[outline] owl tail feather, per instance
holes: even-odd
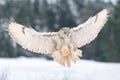
[[[65,56],[61,54],[56,52],[56,53],[53,54],[53,57],[55,61],[64,66],[70,67],[70,66],[72,62],[75,63],[77,63],[75,62],[81,58],[78,58],[82,56],[81,53],[82,55],[82,51],[80,50],[78,51],[77,51],[73,53],[69,53],[69,54]]]

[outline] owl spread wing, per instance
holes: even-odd
[[[45,54],[54,52],[54,51],[56,44],[54,41],[54,39],[57,33],[53,32],[55,33],[40,33],[31,28],[24,27],[24,26],[14,22],[10,22],[9,24],[8,22],[8,31],[10,36],[19,44],[24,48],[37,53],[43,53]]]
[[[72,34],[74,42],[76,43],[77,47],[81,47],[89,43],[96,38],[101,29],[102,29],[108,18],[108,13],[109,13],[107,9],[103,9],[103,10],[99,12],[99,13],[94,16],[89,18],[86,22],[80,25],[77,25],[79,26],[72,29],[73,31],[73,36]]]

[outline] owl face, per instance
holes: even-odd
[[[71,32],[70,28],[65,27],[65,28],[60,29],[60,32],[59,30],[58,35],[62,38],[70,37],[71,36]]]

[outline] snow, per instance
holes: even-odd
[[[98,62],[86,60],[81,60],[76,63],[77,64],[72,64],[72,66],[70,68],[64,67],[53,61],[49,61],[44,59],[34,58],[25,58],[7,59],[1,58],[0,61],[0,80],[120,80],[120,63],[108,63]]]

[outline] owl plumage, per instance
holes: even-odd
[[[53,59],[62,65],[66,66],[70,66],[72,61],[73,62],[76,63],[77,60],[79,60],[79,57],[82,57],[82,52],[79,48],[89,43],[95,39],[100,31],[102,29],[108,18],[108,13],[109,13],[107,9],[103,9],[103,10],[99,12],[99,13],[94,16],[89,18],[86,22],[77,26],[78,27],[70,28],[66,27],[61,29],[57,32],[53,32],[43,33],[38,32],[31,28],[24,27],[24,26],[15,22],[9,22],[8,25],[8,32],[11,37],[20,45],[24,48],[37,53],[50,54],[53,56]]]

